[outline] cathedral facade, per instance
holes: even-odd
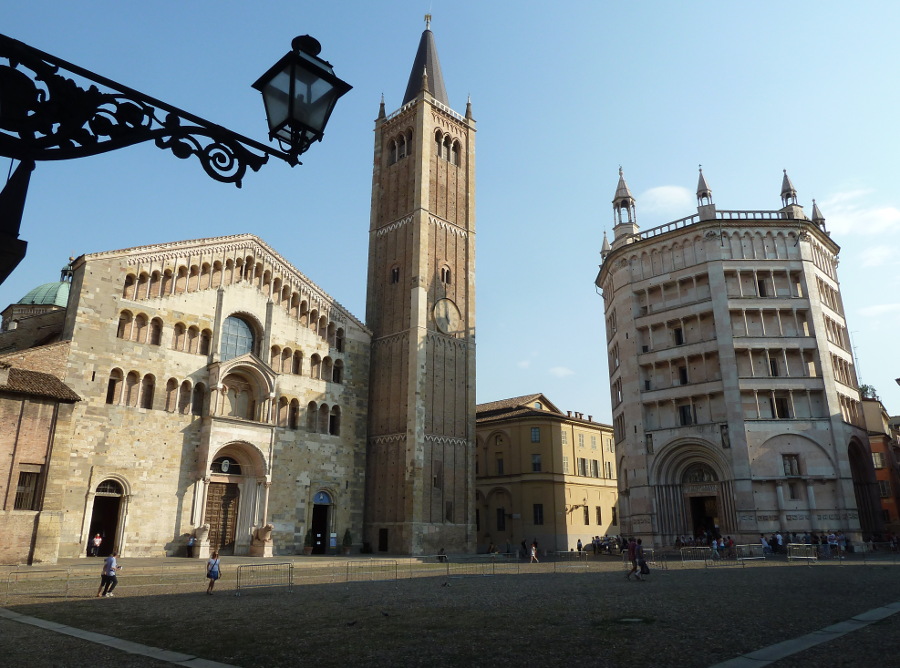
[[[214,549],[229,553],[262,555],[301,550],[309,537],[315,551],[326,552],[335,536],[348,530],[361,541],[369,335],[365,326],[256,236],[247,235],[171,243],[84,255],[72,262],[70,298],[54,349],[64,362],[59,372],[68,387],[80,397],[67,421],[57,425],[55,443],[46,465],[46,489],[41,510],[45,533],[58,534],[58,557],[78,556],[98,533],[105,553],[115,548],[132,556],[177,554],[191,534],[199,540],[198,556]],[[31,366],[51,352],[43,345],[5,356],[12,364]],[[35,560],[51,560],[48,555],[36,553]]]
[[[406,554],[470,551],[475,543],[474,504],[474,120],[450,109],[431,30],[424,30],[401,109],[386,116],[383,101],[376,124],[366,324],[356,318],[263,240],[251,234],[158,244],[73,257],[59,284],[47,284],[5,311],[0,352],[0,412],[5,422],[41,423],[34,439],[0,439],[0,453],[10,452],[9,484],[1,489],[0,528],[16,547],[0,554],[3,561],[48,562],[88,554],[95,535],[101,538],[100,555],[116,550],[129,556],[182,555],[190,537],[196,540],[195,558],[217,550],[229,555],[261,555],[332,552],[347,540],[357,549]]]
[[[604,239],[602,264],[595,282],[603,296],[623,530],[658,545],[672,545],[680,535],[724,534],[741,541],[757,542],[760,533],[841,530],[856,537],[880,530],[877,490],[837,275],[839,246],[830,238],[817,205],[807,218],[786,172],[783,178],[780,209],[764,211],[718,210],[701,170],[697,213],[652,229],[639,230],[635,201],[620,171],[614,208],[613,244]]]

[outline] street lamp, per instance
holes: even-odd
[[[254,83],[253,87],[262,93],[267,115],[271,139],[276,139],[289,154],[301,154],[306,151],[313,141],[321,141],[324,129],[338,99],[351,89],[350,85],[336,77],[331,64],[317,57],[321,50],[320,43],[308,35],[294,38],[291,50]]]
[[[270,138],[278,140],[280,151],[6,36],[0,34],[0,155],[21,162],[0,194],[0,284],[24,257],[26,244],[18,235],[31,171],[38,160],[64,160],[95,155],[151,140],[183,160],[195,155],[210,178],[239,187],[248,168],[257,172],[271,155],[294,166],[313,141],[320,141],[337,99],[352,88],[336,76],[330,63],[317,57],[321,47],[311,36],[297,37],[292,43],[292,50],[253,85],[262,91],[270,125]],[[89,88],[78,85],[69,74],[91,82]]]

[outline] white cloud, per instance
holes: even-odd
[[[696,205],[695,194],[683,187],[677,186],[659,186],[645,191],[637,199],[639,211],[662,214],[668,216],[683,216],[685,210],[689,210]]]
[[[517,363],[517,367],[524,369],[526,369],[530,368],[531,364],[531,360],[522,360],[518,362]]]
[[[900,303],[895,303],[891,304],[883,304],[864,307],[859,309],[860,316],[868,317],[878,317],[896,313],[900,313]]]
[[[893,206],[866,206],[864,199],[872,195],[872,190],[859,189],[837,193],[818,203],[820,209],[826,220],[826,226],[831,232],[841,234],[879,234],[900,231],[900,209]]]
[[[896,254],[894,250],[886,246],[876,246],[864,250],[861,254],[861,262],[863,267],[876,267],[886,265],[893,259]]]
[[[559,378],[562,378],[576,374],[573,370],[566,367],[561,367],[557,366],[549,369],[550,374]]]

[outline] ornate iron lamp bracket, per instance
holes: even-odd
[[[0,35],[0,154],[23,162],[79,158],[102,153],[151,140],[183,160],[196,155],[209,176],[219,181],[240,186],[247,169],[258,171],[271,154],[293,165],[300,164],[296,154],[279,151],[94,73],[45,53],[16,40]],[[64,72],[92,82],[84,89]]]

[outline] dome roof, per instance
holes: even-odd
[[[70,283],[65,281],[46,283],[35,288],[30,291],[21,299],[17,302],[18,304],[41,305],[53,305],[61,307],[66,307],[70,290]]]

